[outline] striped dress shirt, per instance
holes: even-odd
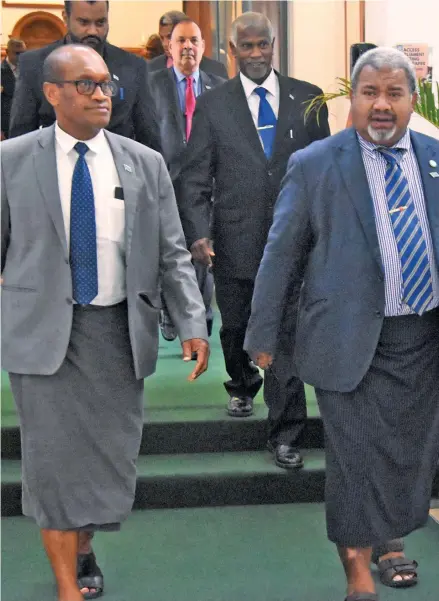
[[[368,142],[357,133],[359,141],[364,165],[373,202],[378,239],[384,271],[385,281],[385,316],[398,316],[414,313],[403,301],[403,285],[401,263],[388,206],[386,192],[386,175],[387,161],[377,149],[381,146]],[[439,274],[436,262],[425,202],[423,187],[416,156],[411,141],[409,129],[404,135],[392,148],[402,149],[402,156],[399,164],[408,183],[411,198],[420,222],[421,227],[426,243],[433,287],[433,299],[427,310],[431,310],[439,305]]]

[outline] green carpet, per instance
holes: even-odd
[[[134,512],[119,534],[98,534],[94,544],[106,581],[105,601],[344,601],[344,579],[334,547],[326,540],[323,505],[318,504],[170,510]],[[26,518],[7,518],[2,520],[2,598],[6,601],[51,601],[55,599],[51,573],[40,545],[38,529]],[[431,520],[426,528],[407,537],[407,553],[420,562],[420,583],[414,590],[394,590],[379,586],[380,601],[438,601],[438,583],[439,526]]]
[[[219,340],[219,315],[216,315],[214,332],[210,340],[211,346],[211,354],[208,372],[195,382],[188,382],[186,378],[194,367],[194,363],[187,364],[181,360],[181,347],[178,341],[167,342],[160,338],[159,357],[156,373],[145,381],[145,398],[146,420],[151,422],[200,421],[224,419],[224,410],[227,400],[227,395],[222,382],[228,379]],[[16,426],[18,423],[14,404],[7,374],[3,372],[1,376],[1,409],[2,427]],[[306,386],[309,417],[319,415],[313,388]],[[266,411],[261,392],[255,400],[255,418],[265,417]]]

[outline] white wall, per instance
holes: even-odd
[[[400,43],[426,43],[433,47],[432,65],[433,69],[433,80],[439,81],[439,0],[366,0],[366,41],[379,45],[394,46]],[[410,125],[414,129],[433,136],[439,139],[439,133],[437,129],[415,114]]]

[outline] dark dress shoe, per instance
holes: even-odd
[[[160,312],[160,319],[159,323],[161,332],[163,337],[166,341],[174,341],[177,337],[177,333],[174,325],[168,313],[162,309]]]
[[[247,417],[253,414],[253,399],[247,396],[243,397],[234,396],[230,396],[227,408],[227,412],[229,416],[236,417]]]
[[[267,446],[268,450],[274,454],[275,464],[279,467],[286,469],[298,469],[303,467],[304,463],[302,455],[296,448],[286,444],[275,444],[268,442]]]
[[[212,334],[213,326],[213,319],[209,320],[206,320],[207,330],[209,338]]]

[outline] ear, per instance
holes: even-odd
[[[273,50],[274,50],[274,46],[276,38],[273,38],[272,44],[271,45]]]
[[[59,103],[59,96],[60,88],[55,84],[47,82],[44,82],[43,87],[43,91],[45,96],[47,100],[51,105],[51,106],[56,107]]]
[[[62,12],[62,17],[63,21],[67,28],[68,30],[68,16],[65,9]]]
[[[236,47],[232,41],[229,41],[229,47],[232,55],[235,59],[237,56],[237,51]]]
[[[204,55],[205,49],[205,41],[203,38],[201,41],[200,51],[201,49],[201,54]]]
[[[418,101],[418,93],[416,92],[415,91],[412,95],[411,106],[412,104],[412,112],[413,112]]]

